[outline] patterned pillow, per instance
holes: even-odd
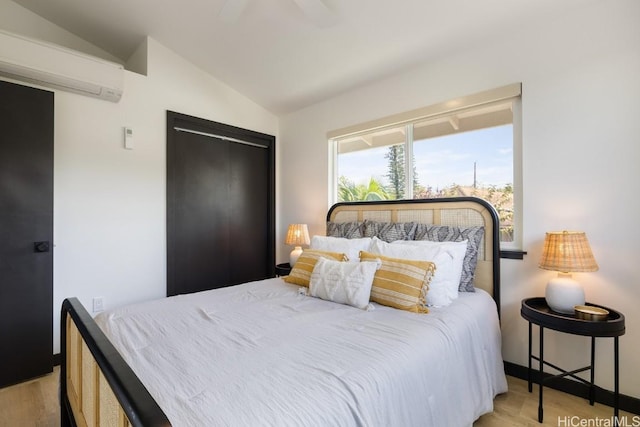
[[[326,235],[331,237],[354,238],[360,238],[364,237],[364,222],[355,222],[357,221],[350,222],[338,223],[329,221],[327,224],[327,230]]]
[[[391,242],[397,240],[414,240],[417,224],[413,222],[401,223],[395,223],[371,221],[366,220],[364,224],[364,237],[376,237],[386,242]]]
[[[441,242],[446,241],[451,241],[458,242],[468,240],[467,250],[463,262],[463,269],[459,287],[459,292],[476,292],[473,283],[477,263],[480,244],[484,234],[484,227],[478,226],[463,228],[452,226],[445,226],[425,224],[418,224],[416,228],[415,240],[425,240]]]
[[[381,267],[375,272],[371,293],[371,301],[388,306],[417,313],[428,313],[429,311],[425,304],[426,289],[435,270],[435,264],[429,261],[421,261],[392,258],[364,251],[360,253],[360,261],[381,261]]]
[[[339,261],[346,261],[347,259],[344,253],[339,253],[311,250],[304,250],[291,270],[290,274],[284,278],[285,282],[302,286],[308,287],[312,272],[319,258],[324,258],[333,259]]]
[[[347,263],[323,258],[319,258],[316,263],[310,278],[309,293],[311,296],[338,303],[352,306],[357,308],[364,309],[368,308],[373,279],[378,266],[378,262],[365,262]]]

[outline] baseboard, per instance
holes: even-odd
[[[556,378],[551,380],[547,380],[554,375],[547,373],[543,373],[545,381],[545,386],[583,398],[588,399],[589,393],[589,387],[582,383],[564,378]],[[634,414],[640,415],[640,399],[620,394],[619,397],[619,409]],[[505,372],[508,375],[528,381],[528,368],[520,365],[509,362],[504,362]],[[613,407],[614,397],[614,392],[595,386],[595,401],[602,404]],[[539,383],[539,372],[533,369],[532,376],[532,381],[537,384]]]
[[[55,353],[57,354],[53,354],[53,365],[56,366],[60,366],[61,362],[61,354],[59,353]]]

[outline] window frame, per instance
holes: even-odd
[[[522,105],[521,100],[522,86],[520,82],[436,104],[336,130],[327,133],[329,166],[328,181],[329,186],[328,197],[329,207],[338,201],[338,141],[343,138],[369,133],[387,128],[404,126],[406,136],[404,144],[405,156],[405,194],[413,196],[413,137],[414,123],[420,122],[469,110],[478,109],[495,104],[510,102],[512,111],[513,149],[512,153],[513,169],[513,222],[514,230],[512,242],[501,242],[501,250],[522,254],[523,218],[522,212],[523,206],[523,181],[522,158],[523,154],[522,139]]]

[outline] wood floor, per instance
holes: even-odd
[[[594,420],[589,424],[580,424],[580,420],[611,419],[613,411],[610,407],[597,404],[591,407],[586,400],[547,388],[544,397],[545,422],[541,425],[537,421],[537,385],[532,393],[528,393],[526,381],[507,376],[509,385],[509,392],[497,397],[494,402],[494,412],[483,416],[474,423],[474,427],[482,427],[525,426],[529,427],[548,426],[593,425],[610,425],[603,422],[596,424]],[[59,426],[58,389],[59,367],[55,367],[54,373],[32,381],[0,389],[0,427],[48,427]],[[627,425],[633,425],[634,415],[622,412],[620,416],[628,416]],[[570,417],[578,417],[571,424]],[[566,416],[567,422],[562,421]]]
[[[474,423],[474,427],[493,427],[512,426],[516,427],[525,426],[531,427],[544,426],[568,427],[577,426],[610,426],[613,415],[613,408],[597,403],[590,407],[588,400],[545,387],[544,392],[544,420],[542,424],[537,422],[538,406],[538,386],[534,384],[532,393],[528,393],[527,382],[513,377],[507,376],[509,392],[498,396],[494,400],[494,411],[483,416]],[[627,426],[638,425],[640,417],[620,410],[620,417],[627,417]]]
[[[60,426],[60,415],[58,400],[58,388],[59,366],[55,366],[53,373],[31,381],[0,389],[0,427],[47,427]]]

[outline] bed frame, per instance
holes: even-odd
[[[94,321],[87,311],[75,297],[63,300],[61,322],[61,352],[60,391],[61,426],[102,426],[118,427],[171,426],[169,420],[147,390]]]
[[[76,297],[63,300],[61,316],[61,346],[60,401],[62,426],[89,426],[139,427],[171,426],[169,420],[144,386],[97,325]],[[485,233],[479,253],[474,285],[491,294],[500,312],[499,226],[497,213],[491,205],[483,200],[471,197],[457,198],[341,203],[334,205],[327,214],[327,221],[342,222],[371,220],[394,222],[414,222],[465,227],[474,226],[485,226]]]

